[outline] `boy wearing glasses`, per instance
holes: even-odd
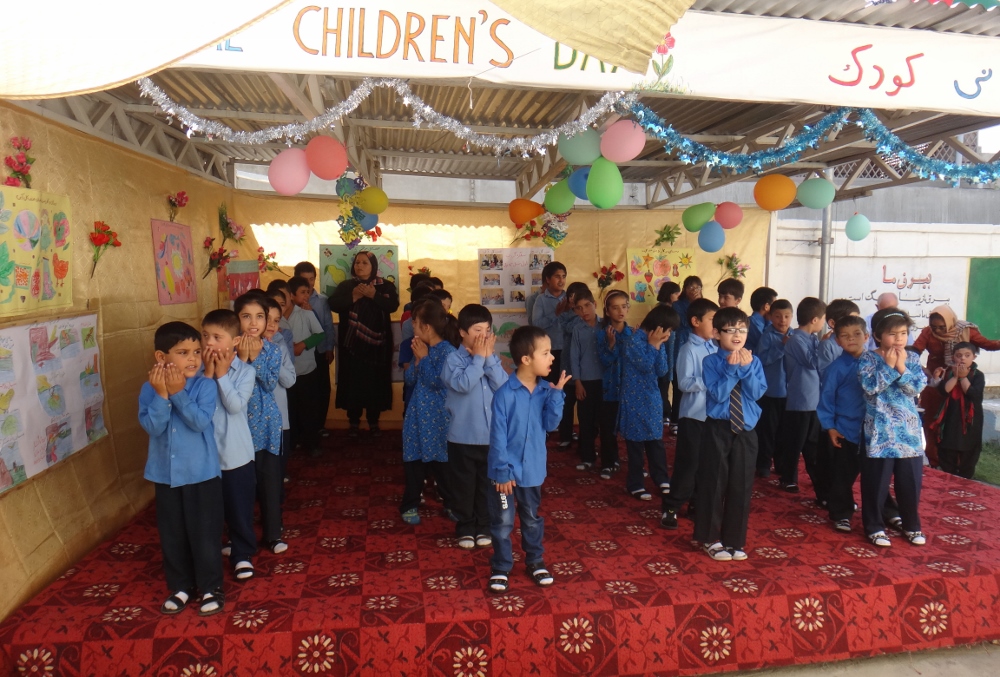
[[[700,543],[708,556],[717,561],[746,560],[745,544],[757,449],[757,437],[754,428],[760,416],[760,408],[757,403],[767,389],[761,361],[744,347],[747,338],[749,323],[747,316],[738,308],[724,308],[717,311],[712,319],[713,333],[719,344],[719,350],[703,358],[702,378],[706,392],[706,417],[701,439],[701,455],[698,464],[694,539]]]

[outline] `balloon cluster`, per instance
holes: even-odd
[[[836,187],[829,179],[819,177],[808,179],[797,186],[789,177],[777,174],[764,176],[756,183],[754,189],[754,199],[758,206],[767,211],[779,211],[786,208],[796,200],[805,207],[812,209],[823,209],[832,204],[836,195]],[[859,242],[869,234],[871,227],[867,217],[857,214],[846,222],[845,230],[848,238]]]
[[[353,179],[343,176],[336,181],[336,192],[341,199],[339,207],[340,213],[337,219],[341,238],[350,250],[358,245],[362,239],[368,239],[375,243],[382,233],[378,223],[378,216],[388,208],[388,198],[383,190],[374,186],[368,186],[363,177],[359,176]]]
[[[558,247],[566,237],[568,213],[555,214],[545,210],[543,206],[535,202],[520,198],[512,201],[508,207],[510,219],[515,223],[518,231],[511,244],[521,240],[527,241],[540,240],[544,245],[554,248]]]
[[[703,251],[713,253],[721,250],[725,243],[725,231],[736,227],[742,222],[743,212],[739,205],[731,202],[724,202],[717,205],[710,202],[689,206],[682,214],[682,223],[687,232],[698,233],[698,245]]]

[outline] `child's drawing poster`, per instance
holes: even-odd
[[[524,312],[526,298],[532,293],[540,290],[541,278],[541,271],[553,258],[553,250],[549,248],[494,248],[478,250],[480,303],[494,311],[517,312]]]
[[[70,221],[72,216],[68,197],[18,187],[0,186],[0,317],[64,306],[72,304],[73,258]]]
[[[357,253],[363,251],[369,252],[375,255],[378,267],[377,275],[395,285],[399,292],[400,284],[400,271],[398,245],[384,245],[356,246],[353,250],[342,244],[321,244],[319,248],[319,266],[320,278],[317,290],[329,297],[340,283],[352,278],[351,266]]]
[[[260,286],[260,279],[259,262],[255,260],[233,260],[226,265],[226,270],[229,300],[234,301],[243,294]]]
[[[628,292],[633,303],[655,304],[658,291],[665,281],[675,281],[680,285],[685,277],[695,274],[694,261],[694,251],[690,249],[640,248],[642,249],[627,249],[627,258],[626,271],[628,282]]]
[[[511,337],[517,328],[528,325],[528,319],[525,312],[518,313],[507,313],[493,316],[493,332],[496,337],[495,351],[505,371],[509,374],[515,370],[509,347]]]
[[[197,277],[193,260],[193,251],[190,226],[155,219],[151,219],[154,258],[159,304],[165,305],[194,302],[197,300]]]
[[[108,434],[103,417],[104,396],[98,346],[95,339],[97,315],[89,315],[38,324],[13,327],[0,331],[0,493],[14,486]]]

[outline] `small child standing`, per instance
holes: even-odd
[[[224,606],[222,557],[220,548],[223,526],[223,498],[219,457],[213,430],[213,417],[218,401],[217,386],[197,373],[201,366],[201,335],[194,327],[182,322],[169,322],[157,328],[154,337],[155,363],[140,391],[139,402],[139,423],[149,436],[148,456],[143,477],[155,484],[156,513],[167,585],[172,593],[160,608],[161,613],[171,615],[182,611],[196,591],[202,592],[199,614],[205,616],[221,612]]]
[[[565,289],[567,277],[567,269],[561,262],[553,261],[544,266],[542,273],[543,292],[537,299],[532,309],[531,324],[544,330],[550,339],[551,351],[554,361],[548,380],[554,383],[562,371],[568,371],[568,365],[562,359],[565,337],[565,328],[559,317],[564,313],[572,312]],[[573,424],[572,409],[573,401],[566,393],[564,399],[564,406],[568,411],[561,418],[558,426],[560,447],[565,448],[572,444]]]
[[[621,290],[612,290],[605,295],[603,321],[595,330],[599,358],[603,367],[602,384],[602,399],[600,407],[601,461],[600,477],[605,480],[610,480],[612,476],[620,467],[618,449],[617,431],[623,366],[622,355],[624,347],[632,336],[633,329],[627,325],[626,319],[630,304],[628,294]]]
[[[765,478],[770,476],[775,453],[778,428],[785,409],[787,398],[787,389],[784,366],[785,345],[788,341],[793,312],[791,303],[784,299],[778,299],[770,305],[770,323],[765,329],[758,345],[757,355],[762,363],[767,385],[766,392],[758,403],[761,413],[758,429],[758,452],[756,466],[757,475]]]
[[[864,444],[861,454],[862,521],[869,541],[878,547],[889,547],[891,543],[883,528],[883,505],[888,496],[890,481],[894,484],[904,536],[914,545],[924,545],[927,539],[921,531],[919,504],[922,481],[923,447],[921,441],[921,420],[917,410],[916,400],[927,381],[917,355],[905,350],[912,321],[905,312],[897,308],[886,308],[875,313],[871,321],[876,350],[863,353],[859,359],[859,378],[865,395]]]
[[[418,510],[427,470],[434,476],[447,513],[451,504],[447,474],[448,453],[447,438],[450,422],[450,415],[446,407],[447,388],[441,377],[446,360],[456,348],[444,338],[448,335],[448,314],[438,299],[428,298],[414,305],[411,316],[414,330],[413,348],[414,358],[404,374],[405,382],[413,386],[412,396],[404,418],[403,437],[403,459],[406,484],[400,509],[403,521],[409,524],[420,524]]]
[[[575,310],[580,321],[573,330],[569,350],[571,358],[570,367],[574,378],[580,430],[578,444],[581,462],[576,466],[578,470],[590,471],[596,462],[596,442],[599,430],[602,436],[600,411],[603,400],[602,380],[604,371],[598,353],[596,328],[598,323],[596,313],[596,303],[591,291],[588,289],[577,292],[575,296]]]
[[[680,321],[680,325],[676,333],[670,357],[671,362],[675,362],[679,351],[686,341],[692,330],[691,326],[687,322],[687,309],[694,300],[702,298],[703,284],[700,278],[692,275],[685,278],[682,284],[682,292],[679,298],[671,305],[678,314]],[[679,405],[683,396],[680,390],[675,373],[673,387],[675,396],[671,404],[671,432],[675,437],[678,433]]]
[[[750,301],[752,313],[749,317],[750,321],[749,331],[745,348],[755,354],[758,350],[759,343],[767,326],[770,324],[768,319],[772,304],[778,296],[776,291],[768,287],[759,287],[751,294]]]
[[[693,330],[687,342],[680,350],[676,367],[678,382],[684,395],[680,407],[679,431],[677,438],[674,473],[670,493],[662,498],[661,525],[668,529],[677,529],[677,514],[686,502],[694,503],[698,465],[706,416],[706,387],[702,376],[704,359],[719,349],[713,338],[714,334],[713,319],[719,308],[714,302],[703,298],[692,302],[688,308],[688,320]]]
[[[676,362],[677,349],[676,344],[678,332],[674,331],[667,343],[667,350],[670,360],[671,368],[667,375],[658,379],[664,409],[663,414],[664,425],[668,427],[671,423],[671,416],[673,408],[669,396],[670,385],[675,381],[674,367]],[[662,283],[657,294],[657,304],[673,307],[672,305],[679,300],[681,293],[681,288],[678,283],[669,280]],[[677,400],[680,391],[675,390],[673,398]]]
[[[496,339],[492,329],[492,315],[485,306],[470,303],[459,311],[458,322],[462,342],[460,347],[448,355],[440,377],[447,387],[446,408],[451,418],[447,438],[447,452],[451,479],[452,507],[457,517],[456,532],[459,547],[465,549],[490,546],[488,500],[490,489],[487,471],[493,395],[509,378],[494,351]]]
[[[954,345],[951,367],[946,370],[940,367],[935,375],[940,381],[938,388],[945,400],[930,428],[937,436],[940,467],[946,472],[972,480],[981,453],[983,422],[983,400],[985,385],[985,378],[975,361],[979,348],[971,342],[960,342]]]
[[[671,491],[663,438],[662,403],[657,379],[669,371],[669,360],[665,344],[680,322],[676,311],[666,306],[655,306],[647,315],[624,347],[620,421],[620,428],[626,441],[627,461],[626,490],[638,500],[651,500],[652,496],[644,488],[643,465],[644,456],[648,462],[650,474],[661,495]]]
[[[713,316],[714,335],[719,343],[719,351],[704,357],[702,378],[706,389],[706,420],[703,432],[697,479],[698,488],[694,538],[711,558],[718,561],[743,560],[747,558],[745,546],[757,448],[757,439],[754,427],[761,413],[756,401],[764,394],[766,387],[763,370],[759,359],[751,355],[743,346],[748,330],[748,317],[737,308],[723,308]]]
[[[854,302],[848,299],[835,299],[826,306],[826,322],[829,332],[820,339],[817,356],[817,365],[821,381],[826,370],[843,352],[836,335],[835,326],[840,319],[849,315],[860,316],[860,309]]]
[[[507,592],[513,561],[511,534],[514,528],[515,511],[520,518],[521,537],[527,571],[538,586],[549,586],[555,581],[543,562],[544,519],[539,515],[542,484],[546,476],[545,432],[557,425],[562,413],[564,396],[563,389],[569,378],[563,371],[555,384],[545,381],[554,361],[550,340],[545,331],[536,326],[524,326],[514,331],[509,346],[517,371],[494,393],[488,461],[488,476],[497,489],[489,495],[490,528],[493,548],[489,589],[495,593]]]
[[[329,364],[318,365],[316,348],[326,340],[326,335],[310,304],[310,296],[313,291],[307,280],[301,277],[292,277],[288,283],[293,306],[288,318],[293,336],[294,363],[296,374],[296,384],[289,389],[290,406],[290,423],[292,442],[314,457],[320,455],[319,430],[324,427],[327,411],[324,407],[329,405],[329,397],[323,398],[323,378],[322,369],[329,369]]]
[[[274,397],[281,416],[282,427],[281,448],[281,475],[284,483],[288,479],[287,468],[288,457],[291,451],[290,421],[287,390],[295,384],[297,378],[290,350],[290,330],[283,331],[280,327],[280,322],[284,313],[280,303],[274,295],[269,295],[267,301],[268,322],[263,337],[277,346],[281,353],[281,366],[278,379],[278,384],[274,391]],[[281,500],[283,505],[285,493],[282,485]],[[276,295],[284,299],[283,294],[279,291]]]

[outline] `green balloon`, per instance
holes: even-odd
[[[558,149],[560,154],[570,165],[577,166],[591,165],[596,159],[601,157],[600,146],[601,136],[595,129],[588,129],[571,137],[560,134],[558,141]]]
[[[558,182],[549,189],[545,195],[544,204],[547,211],[553,214],[563,214],[571,211],[575,203],[575,196],[569,187],[568,181],[564,179]]]
[[[707,202],[691,206],[684,210],[682,214],[682,222],[686,230],[690,232],[698,232],[708,221],[712,220],[715,214],[716,207],[715,203]]]
[[[836,188],[833,183],[824,178],[813,178],[805,181],[797,187],[796,197],[803,206],[813,209],[822,209],[828,206],[833,202],[836,192]]]
[[[871,225],[869,220],[864,215],[856,214],[847,220],[845,227],[845,233],[848,238],[853,241],[860,241],[866,238],[869,234],[871,230]]]
[[[600,156],[593,163],[586,185],[587,199],[596,207],[600,209],[608,209],[617,205],[622,199],[624,192],[624,183],[620,172],[616,164]]]

